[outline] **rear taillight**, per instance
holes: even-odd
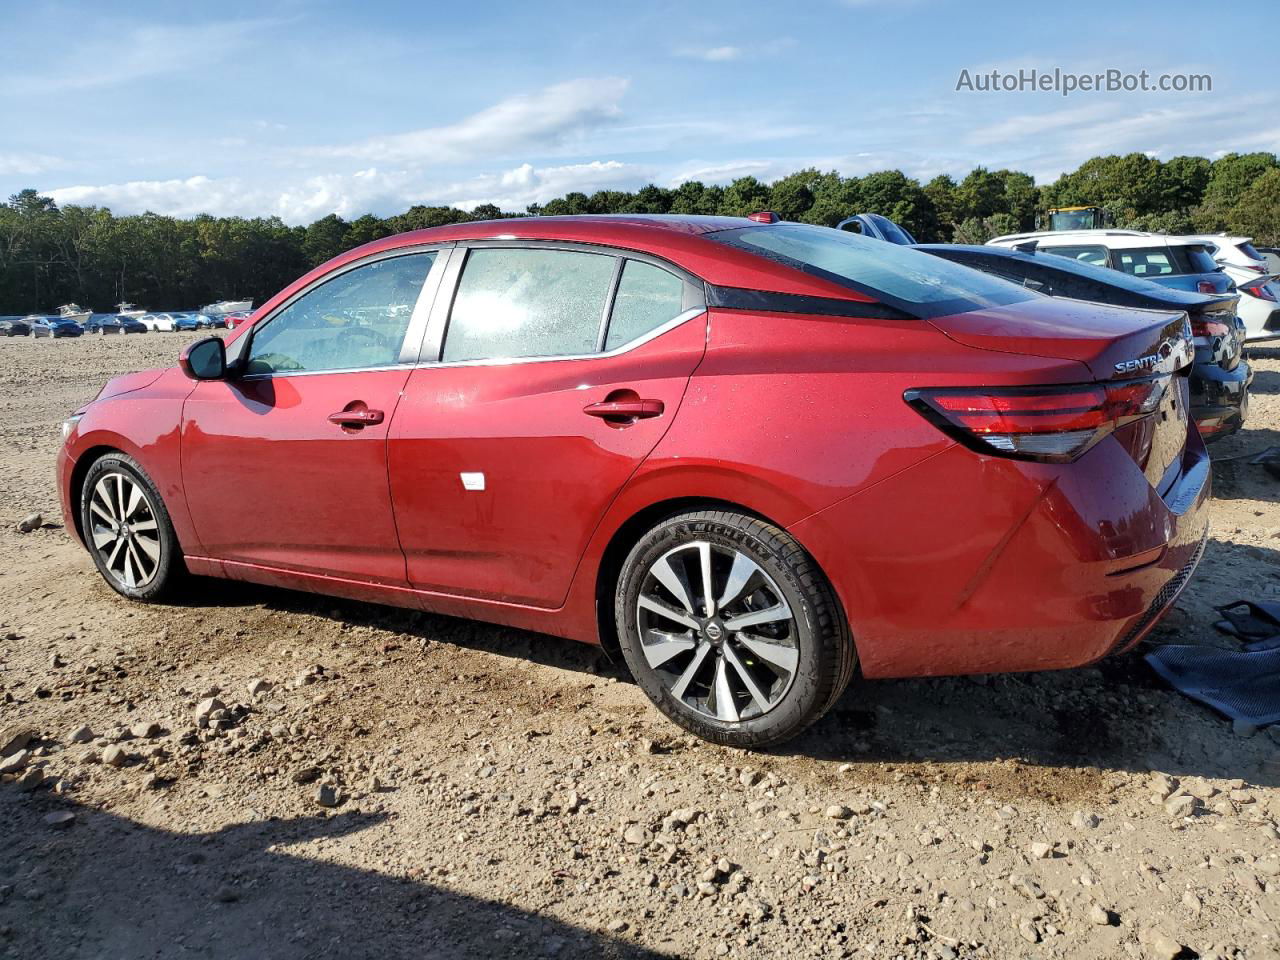
[[[1197,283],[1197,291],[1202,294],[1212,294],[1217,292],[1215,284],[1213,281],[1202,280]]]
[[[1245,287],[1240,288],[1242,292],[1258,299],[1270,302],[1277,302],[1277,297],[1270,288],[1270,284],[1265,284],[1261,285]]]
[[[1072,460],[1118,427],[1150,414],[1158,408],[1170,383],[1169,375],[1107,384],[998,388],[924,388],[909,390],[903,395],[907,402],[942,430],[971,448],[983,453],[1016,458],[1059,462]]]

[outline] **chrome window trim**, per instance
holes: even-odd
[[[253,325],[245,338],[236,344],[238,356],[249,360],[255,336],[288,308],[324,284],[356,269],[378,262],[417,254],[436,253],[431,267],[421,287],[395,363],[369,367],[247,373],[240,375],[237,380],[258,381],[283,377],[364,373],[379,370],[410,369],[415,365],[441,283],[454,252],[454,245],[450,242],[393,248],[354,261],[317,278],[274,309],[269,315]]]
[[[440,285],[440,295],[436,296],[418,364],[422,368],[450,366],[504,366],[527,363],[608,358],[624,354],[705,313],[707,309],[705,282],[687,270],[653,254],[605,244],[552,240],[481,239],[458,241],[454,246],[446,274]],[[616,258],[613,279],[602,311],[601,338],[596,343],[602,347],[606,339],[618,287],[627,259],[643,262],[667,271],[685,283],[683,305],[690,304],[681,313],[655,328],[611,350],[600,350],[584,354],[471,359],[448,361],[441,359],[450,316],[467,256],[471,249],[542,249],[610,256]]]

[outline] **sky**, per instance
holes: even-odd
[[[1277,43],[1268,18],[1257,5],[1077,0],[1071,4],[945,0],[854,0],[612,3],[257,0],[183,4],[1,0],[7,52],[0,64],[0,197],[30,186],[60,202],[108,206],[118,214],[278,216],[294,225],[328,215],[395,214],[414,204],[495,205],[512,212],[575,190],[676,186],[690,178],[721,184],[748,173],[766,181],[809,166],[853,176],[894,167],[923,180],[942,172],[960,177],[977,165],[1025,170],[1044,183],[1093,155],[1137,151],[1161,157],[1280,149],[1280,94],[1272,79]],[[956,90],[963,76],[1055,70],[1077,73],[1209,74],[1212,92],[1000,91]]]

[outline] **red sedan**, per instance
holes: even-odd
[[[129,598],[159,599],[187,572],[313,591],[503,623],[619,649],[642,689],[674,721],[711,741],[755,748],[795,735],[834,704],[858,665],[867,678],[1049,669],[1082,665],[1132,646],[1171,605],[1204,549],[1209,472],[1205,448],[1187,413],[1191,339],[1185,314],[1126,310],[1056,299],[911,249],[762,214],[751,219],[641,216],[525,219],[455,225],[390,237],[344,254],[299,280],[257,311],[253,325],[188,346],[177,367],[119,377],[69,420],[58,470],[65,514],[109,585]]]

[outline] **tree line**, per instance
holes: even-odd
[[[33,189],[23,190],[0,207],[0,314],[46,312],[67,301],[104,311],[123,300],[158,309],[191,307],[216,300],[250,298],[260,303],[305,271],[352,247],[399,232],[465,221],[527,215],[662,213],[742,216],[756,210],[773,209],[782,219],[831,226],[853,213],[880,213],[907,227],[920,241],[980,243],[996,235],[1033,228],[1049,207],[1092,204],[1108,209],[1115,225],[1168,233],[1230,232],[1251,236],[1262,245],[1280,245],[1280,160],[1272,153],[1227,154],[1217,159],[1181,155],[1166,161],[1134,153],[1093,158],[1050,184],[1037,186],[1027,173],[978,167],[958,181],[946,174],[922,183],[894,169],[849,177],[809,168],[767,183],[748,175],[723,186],[690,181],[672,189],[649,185],[635,191],[574,192],[516,213],[485,204],[469,211],[443,206],[418,206],[384,219],[369,214],[349,221],[332,214],[305,226],[288,226],[278,218],[213,217],[206,214],[185,220],[154,213],[117,217],[108,208],[56,204]]]

